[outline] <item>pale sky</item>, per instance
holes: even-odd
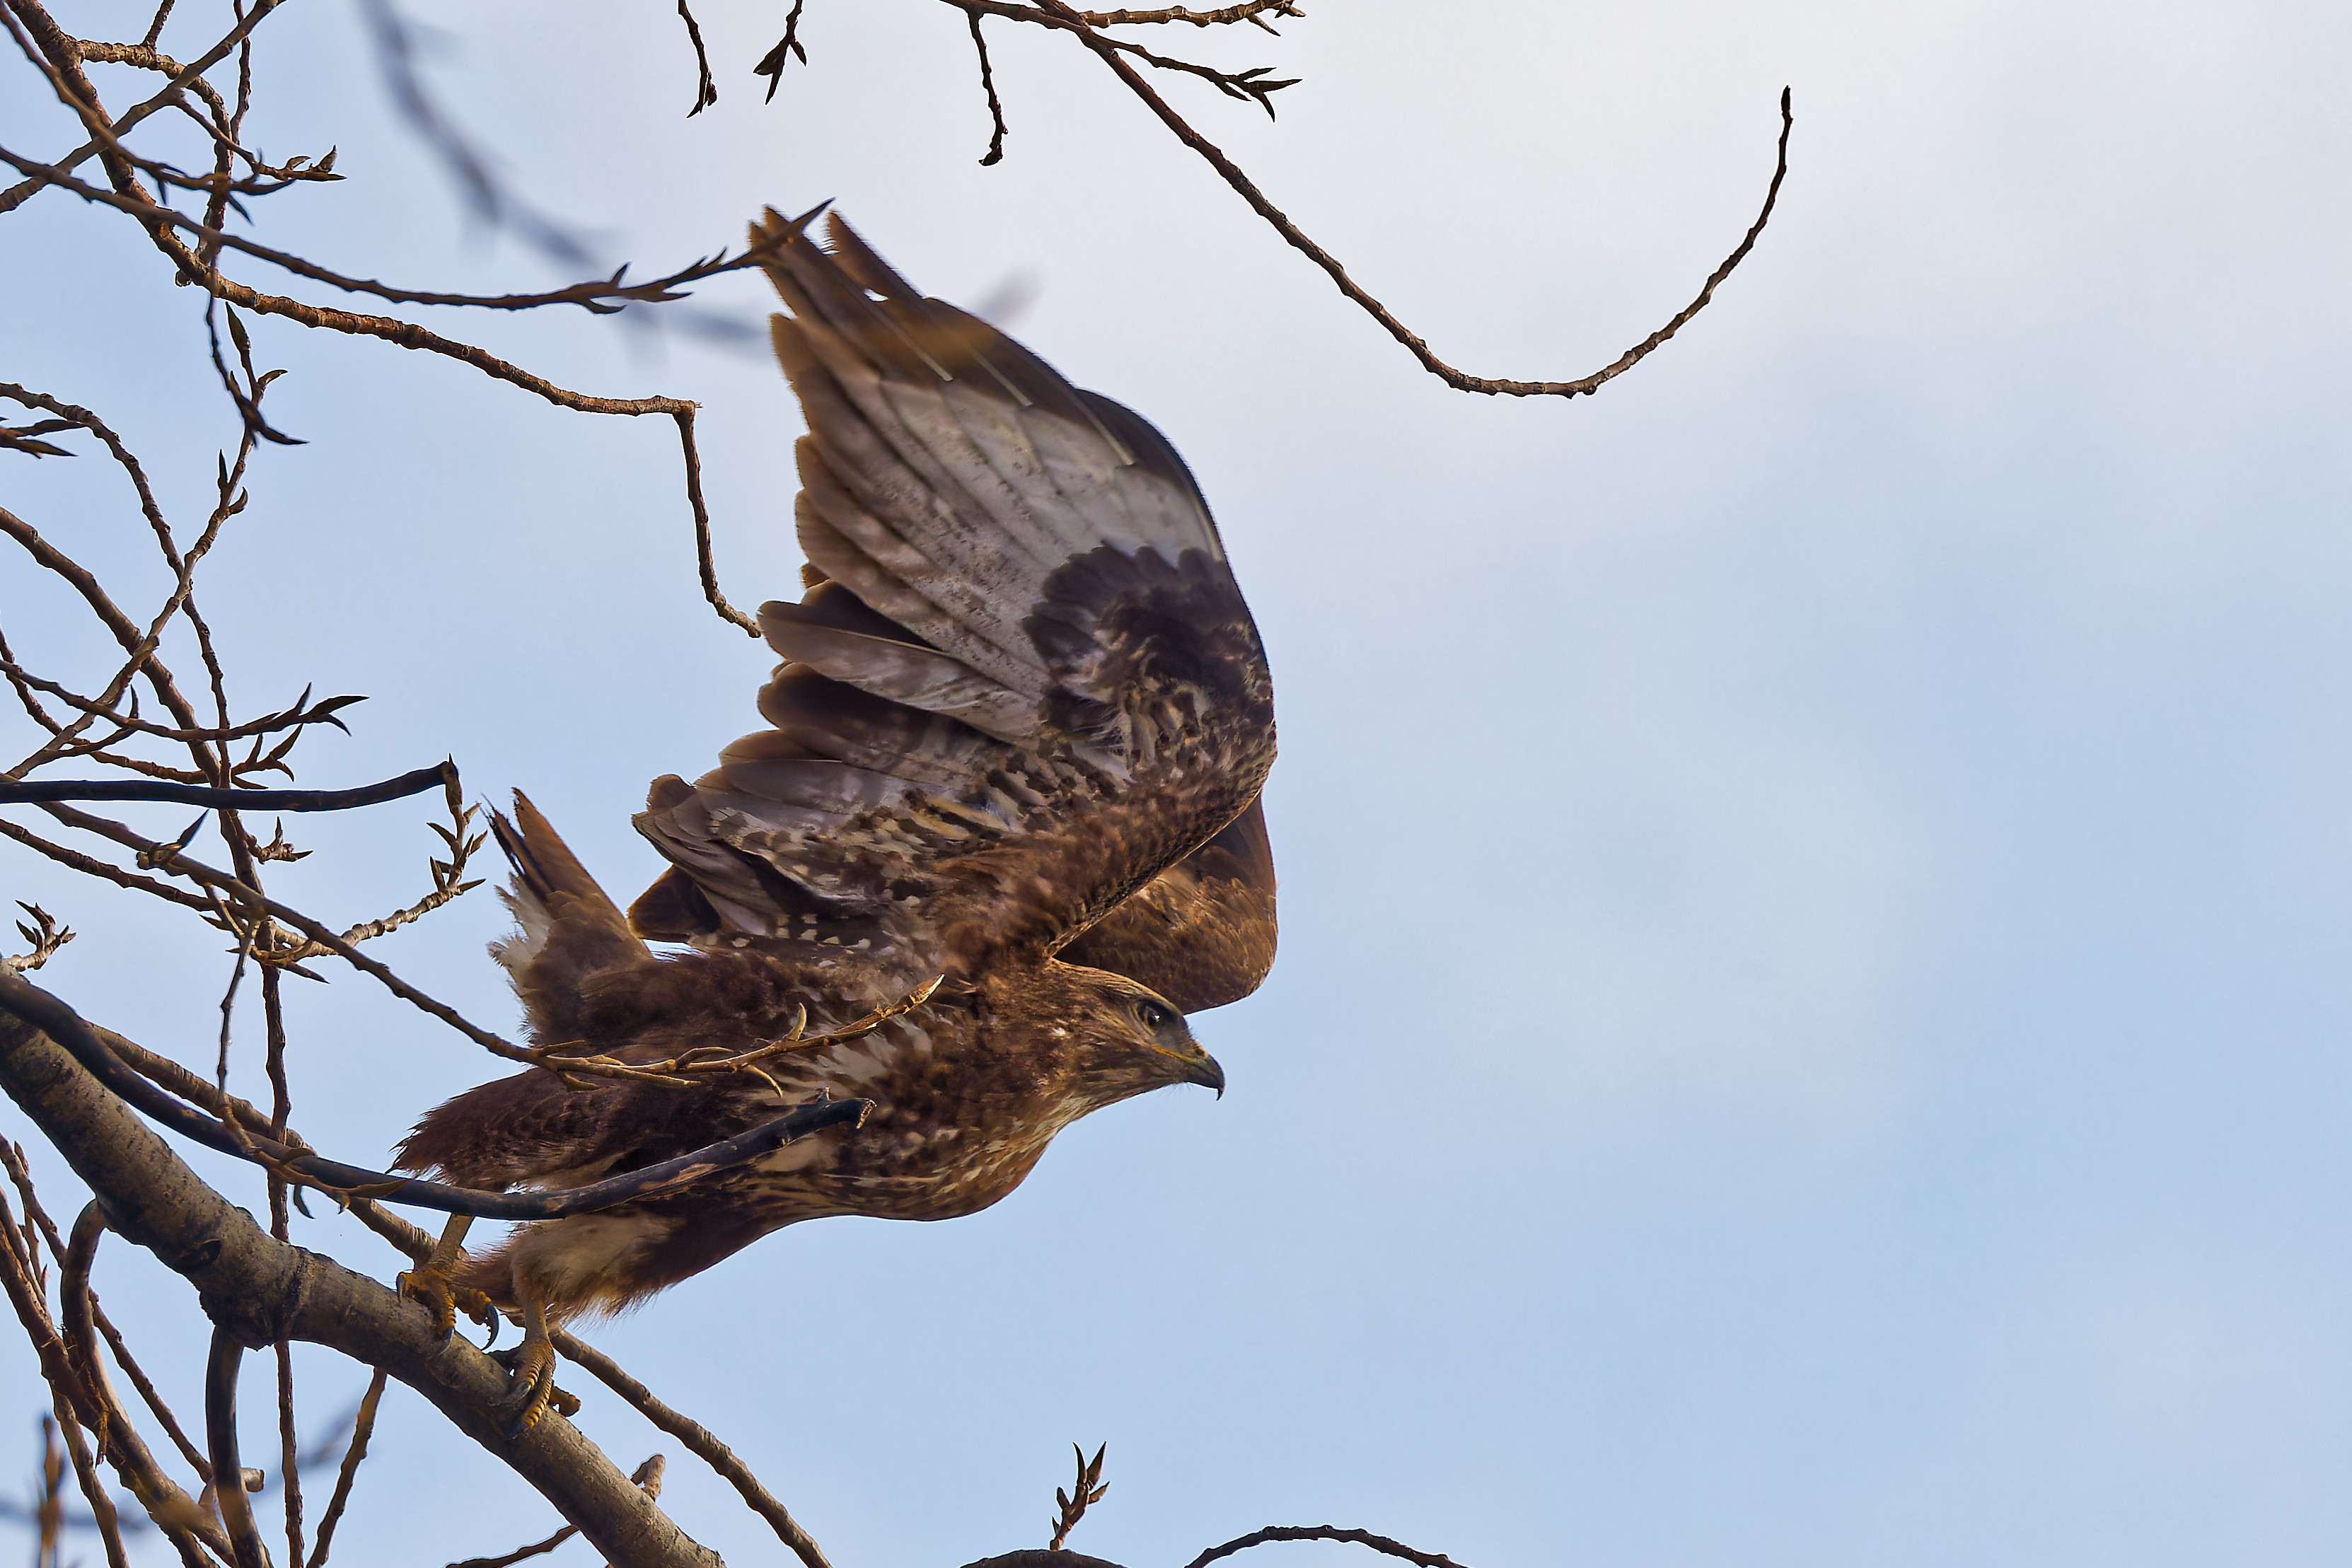
[[[1276,1522],[1360,1525],[1480,1568],[2335,1563],[2352,1530],[2352,1248],[2344,1203],[2352,1103],[2352,534],[2345,515],[2349,11],[2266,4],[1414,5],[1318,0],[1283,34],[1155,36],[1154,47],[1294,77],[1279,122],[1181,80],[1167,94],[1442,354],[1485,375],[1571,377],[1605,363],[1681,307],[1754,215],[1785,83],[1799,117],[1779,214],[1749,261],[1676,340],[1591,401],[1475,399],[1430,379],[1073,47],[992,28],[1012,139],[994,170],[961,15],[911,0],[808,7],[810,65],[758,102],[782,6],[701,7],[723,100],[690,122],[691,57],[665,5],[437,5],[434,78],[527,193],[648,276],[739,238],[753,211],[831,199],[917,284],[960,302],[1034,287],[1013,329],[1066,373],[1153,419],[1199,475],[1273,656],[1284,750],[1266,799],[1283,886],[1283,957],[1258,997],[1193,1020],[1233,1088],[1162,1092],[1080,1123],[998,1209],[940,1226],[839,1220],[787,1229],[590,1337],[743,1453],[843,1568],[941,1568],[1044,1541],[1072,1442],[1108,1443],[1110,1491],[1070,1544],[1141,1568]],[[654,775],[697,772],[746,729],[770,659],[700,603],[670,425],[562,413],[443,361],[261,324],[278,421],[311,444],[267,454],[209,591],[254,709],[317,685],[373,698],[302,751],[307,785],[352,785],[455,755],[478,797],[525,788],[624,900],[659,868],[626,821]],[[194,512],[233,425],[201,370],[198,302],[97,214],[52,193],[6,224],[0,375],[103,408]],[[384,105],[352,7],[318,0],[268,24],[257,137],[273,156],[337,145],[350,181],[266,203],[266,241],[414,287],[506,289],[567,280],[517,242],[477,233]],[[737,603],[794,596],[789,393],[763,354],[602,319],[427,318],[583,391],[699,399],[719,568]],[[380,1160],[418,1113],[497,1064],[341,973],[294,993],[299,1126],[341,1158]],[[404,1567],[499,1553],[553,1528],[548,1505],[396,1388],[334,1560]],[[9,853],[0,883],[86,933],[40,978],[90,1018],[205,1061],[226,961],[204,936]],[[325,852],[272,884],[339,923],[413,900],[430,843],[422,806],[288,828]],[[699,1465],[573,1373],[590,1435],[622,1464],[670,1453],[666,1507],[738,1565],[782,1552]],[[518,1019],[483,945],[505,926],[487,888],[382,948],[408,976],[497,1028]],[[76,543],[134,527],[92,458],[0,466],[6,506]],[[116,1245],[98,1286],[195,1405],[192,1292]],[[0,1470],[29,1471],[39,1394],[21,1354],[0,1369]],[[19,648],[87,649],[12,561],[0,597]],[[364,1375],[307,1352],[306,1426],[340,1415]],[[321,1219],[296,1237],[388,1278],[398,1260],[353,1225]],[[48,106],[0,101],[10,146],[66,147]],[[698,301],[756,323],[765,285],[733,277]],[[247,1458],[275,1454],[256,1363]]]

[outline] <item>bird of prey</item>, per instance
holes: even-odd
[[[464,1254],[462,1219],[404,1284],[449,1325],[451,1297],[508,1310],[526,1328],[508,1402],[520,1426],[537,1421],[552,1388],[549,1323],[641,1301],[788,1223],[836,1214],[935,1220],[979,1211],[1018,1186],[1057,1131],[1088,1113],[1166,1084],[1224,1085],[1182,1015],[1249,995],[1273,962],[1275,875],[1258,796],[1276,752],[1270,678],[1260,641],[1191,472],[1160,433],[1123,405],[1078,389],[986,323],[913,289],[836,217],[824,246],[772,210],[752,233],[790,314],[773,319],[773,347],[806,414],[795,515],[806,597],[761,606],[759,624],[781,663],[757,699],[763,723],[696,782],[660,778],[634,824],[672,864],[624,916],[526,799],[499,827],[520,932],[493,949],[512,974],[536,1043],[638,1065],[823,1034],[936,985],[923,1002],[856,1038],[789,1051],[686,1088],[651,1082],[588,1082],[541,1066],[460,1094],[422,1119],[397,1163],[471,1186],[564,1188],[642,1168],[711,1145],[825,1095],[873,1102],[862,1127],[832,1129],[686,1186],[591,1214],[522,1226],[486,1257]]]

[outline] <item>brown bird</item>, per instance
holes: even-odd
[[[526,799],[499,825],[520,932],[492,949],[511,972],[537,1044],[637,1065],[743,1051],[842,1027],[937,984],[923,1002],[856,1038],[794,1048],[694,1085],[581,1082],[539,1067],[465,1092],[423,1118],[397,1163],[471,1186],[568,1188],[691,1153],[827,1094],[874,1102],[863,1127],[832,1129],[689,1186],[588,1215],[522,1226],[489,1256],[465,1257],[462,1218],[404,1285],[448,1322],[453,1291],[512,1312],[527,1330],[508,1401],[527,1426],[550,1397],[549,1323],[637,1301],[791,1222],[836,1214],[938,1220],[983,1209],[1020,1185],[1056,1132],[1088,1113],[1165,1084],[1224,1085],[1181,1015],[1249,995],[1273,961],[1275,876],[1258,794],[1276,752],[1270,681],[1260,641],[1191,473],[1160,434],[1122,405],[1076,388],[989,325],[914,290],[835,217],[825,249],[772,211],[751,232],[791,315],[773,319],[774,349],[805,413],[796,517],[807,595],[759,612],[780,664],[757,702],[767,727],[732,744],[701,779],[658,779],[635,824],[673,865],[623,916]]]

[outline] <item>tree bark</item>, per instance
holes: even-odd
[[[466,1435],[536,1489],[618,1568],[724,1568],[718,1554],[690,1539],[578,1429],[551,1411],[520,1437],[508,1437],[490,1406],[506,1389],[506,1371],[463,1338],[435,1339],[425,1310],[377,1282],[302,1249],[278,1242],[185,1165],[160,1135],[46,1034],[0,1011],[0,1084],[94,1192],[113,1228],[191,1281],[214,1324],[253,1350],[289,1338],[321,1344],[377,1368],[419,1392]]]

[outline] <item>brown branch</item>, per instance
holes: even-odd
[[[282,1339],[273,1345],[280,1446],[280,1471],[283,1489],[283,1514],[289,1564],[300,1564],[304,1560],[303,1502],[300,1480],[300,1448],[295,1423],[294,1381],[290,1343]],[[273,1237],[282,1241],[288,1239],[283,1183],[273,1181]]]
[[[981,12],[968,10],[967,16],[971,38],[977,53],[980,77],[992,118],[992,132],[988,152],[979,161],[982,167],[993,166],[1002,161],[1007,131],[1003,108],[994,86],[990,57],[982,28]]]
[[[68,1417],[69,1410],[61,1395],[54,1404],[76,1474],[96,1527],[100,1532],[110,1568],[129,1568],[129,1561],[121,1536],[118,1513],[93,1461],[86,1438]]]
[[[679,434],[686,471],[687,491],[695,527],[698,566],[706,599],[723,620],[739,627],[755,639],[762,636],[757,622],[733,607],[720,590],[713,559],[709,517],[702,488],[700,461],[694,431],[695,405],[689,403],[673,412]]]
[[[691,423],[698,405],[689,401],[659,396],[631,400],[592,397],[562,388],[473,346],[447,339],[413,323],[317,307],[260,292],[211,269],[190,249],[160,228],[152,232],[157,245],[218,298],[257,311],[356,336],[364,336],[452,358],[573,411],[620,415],[665,413],[677,422],[687,469],[688,499],[696,522],[698,563],[707,597],[722,617],[757,637],[757,624],[730,605],[719,588],[710,552],[709,515],[700,483],[700,466]],[[760,260],[767,247],[754,247],[730,262],[710,264],[710,270],[730,270]],[[136,212],[139,204],[73,182],[94,199]],[[798,233],[821,207],[791,223],[768,245],[781,245]],[[186,727],[195,728],[192,715],[182,720]]]
[[[1275,31],[1261,19],[1266,14],[1303,18],[1304,15],[1294,0],[1248,0],[1244,3],[1207,11],[1194,11],[1181,5],[1151,10],[1126,10],[1080,13],[1081,19],[1090,26],[1097,27],[1182,22],[1202,28],[1247,21],[1270,32]]]
[[[2,147],[0,160],[38,181],[57,185],[87,201],[135,215],[147,223],[160,222],[190,232],[205,247],[234,249],[301,277],[350,293],[363,294],[390,303],[520,311],[556,305],[576,305],[598,314],[610,314],[630,304],[666,303],[686,297],[676,291],[686,285],[760,265],[763,255],[753,250],[730,256],[724,251],[701,258],[661,278],[633,285],[622,283],[625,266],[606,278],[590,279],[540,293],[486,296],[410,289],[341,274],[299,256],[254,242],[164,205],[109,192]],[[194,266],[199,272],[211,270],[207,257],[198,255]]]
[[[566,1524],[542,1541],[523,1546],[497,1557],[470,1559],[451,1564],[448,1568],[512,1568],[513,1564],[552,1552],[579,1532],[577,1527]]]
[[[797,31],[806,0],[793,0],[787,15],[783,37],[753,68],[753,74],[766,76],[771,79],[763,102],[772,102],[780,85],[783,69],[791,58],[796,57],[805,66],[808,61],[807,49],[798,41]]]
[[[434,1333],[429,1313],[380,1284],[273,1239],[189,1169],[158,1134],[46,1035],[15,1022],[0,1022],[0,1082],[105,1205],[110,1225],[194,1284],[209,1314],[245,1345],[259,1346],[285,1337],[318,1343],[380,1368],[421,1393],[457,1427],[548,1498],[564,1518],[578,1523],[607,1560],[643,1568],[717,1568],[717,1557],[690,1540],[565,1419],[551,1416],[514,1437],[495,1407],[507,1387],[507,1372],[462,1339],[446,1340]]]
[[[30,917],[30,923],[18,921],[16,927],[31,947],[24,954],[0,957],[0,971],[17,975],[37,970],[74,938],[77,933],[58,924],[54,917],[37,904],[20,902],[17,906]]]
[[[334,1531],[350,1500],[359,1466],[364,1460],[387,1376],[380,1367],[374,1372],[354,1419],[352,1433],[341,1462],[327,1510],[322,1516],[307,1568],[324,1568]]]
[[[1422,1568],[1462,1568],[1444,1554],[1423,1552],[1386,1537],[1356,1529],[1345,1529],[1327,1525],[1313,1527],[1270,1527],[1202,1552],[1186,1568],[1205,1568],[1208,1563],[1246,1549],[1271,1542],[1318,1540],[1356,1543],[1416,1563]]]
[[[269,899],[240,880],[176,852],[175,847],[149,840],[119,822],[89,814],[61,803],[48,803],[43,809],[58,820],[136,851],[147,864],[168,864],[173,871],[235,900],[248,911],[259,910],[296,930],[384,986],[388,990],[502,1058],[527,1063],[536,1062],[533,1053],[471,1023],[453,1009],[416,988],[326,925],[301,912]],[[0,819],[0,832],[12,826]]]
[[[1127,54],[1158,69],[1191,75],[1211,83],[1227,97],[1255,102],[1275,119],[1271,94],[1298,83],[1297,79],[1266,79],[1271,68],[1256,68],[1238,72],[1226,72],[1206,65],[1159,55],[1138,44],[1096,33],[1082,14],[1062,7],[1051,11],[1010,0],[944,0],[973,17],[983,14],[1076,33],[1099,52],[1108,50]]]
[[[636,399],[601,398],[572,392],[525,371],[481,349],[444,337],[412,322],[316,306],[263,292],[207,267],[194,253],[166,232],[154,235],[158,246],[181,266],[184,274],[225,301],[304,325],[380,340],[454,359],[570,410],[620,415],[672,414],[698,407],[686,400],[657,396]],[[161,207],[147,207],[72,181],[77,193],[133,213],[151,212],[161,224],[178,216]],[[14,157],[0,150],[0,160]]]
[[[181,572],[182,585],[155,623],[143,632],[116,606],[94,576],[51,544],[22,519],[0,507],[0,533],[7,533],[40,565],[71,584],[130,656],[130,668],[144,671],[158,695],[184,727],[198,727],[194,711],[153,652],[163,623],[185,599],[186,570]]]
[[[311,706],[308,689],[292,707],[236,725],[187,728],[162,726],[113,709],[28,670],[7,655],[5,643],[0,642],[0,672],[80,711],[116,726],[119,734],[101,745],[135,734],[174,742],[216,743],[265,737],[316,724],[329,724],[349,732],[335,712],[366,698],[354,695],[338,695]]]
[[[693,118],[704,109],[716,105],[719,97],[700,29],[686,0],[677,0],[677,11],[687,29],[697,60],[698,77],[694,105],[689,110],[688,118]]]
[[[226,1555],[228,1542],[208,1522],[191,1499],[162,1470],[102,1385],[87,1380],[70,1351],[68,1336],[60,1333],[49,1316],[36,1283],[15,1249],[0,1247],[0,1281],[31,1341],[44,1376],[59,1396],[61,1416],[99,1436],[117,1473],[161,1529],[175,1539],[192,1531]],[[83,1356],[83,1366],[94,1365],[94,1357]]]
[[[208,1453],[215,1479],[210,1493],[229,1539],[236,1568],[268,1568],[268,1553],[259,1538],[244,1479],[246,1472],[240,1462],[236,1407],[238,1372],[246,1347],[226,1325],[215,1324],[211,1339],[204,1385]]]
[[[76,872],[104,880],[129,890],[142,892],[200,912],[210,912],[214,905],[208,900],[162,883],[124,871],[80,852],[40,838],[11,821],[0,818],[0,835],[10,839]]]
[[[562,1329],[552,1333],[553,1344],[569,1363],[586,1368],[656,1427],[676,1437],[736,1489],[746,1503],[767,1521],[782,1542],[799,1557],[804,1568],[832,1568],[823,1551],[726,1445],[697,1422],[668,1406],[606,1355]]]
[[[1055,1495],[1060,1510],[1045,1551],[1050,1553],[1062,1552],[1070,1531],[1081,1521],[1090,1507],[1107,1494],[1108,1485],[1100,1480],[1108,1444],[1098,1445],[1097,1454],[1089,1462],[1079,1445],[1074,1445],[1076,1465],[1075,1490],[1066,1492],[1057,1488]]]
[[[256,4],[223,38],[177,75],[154,96],[113,120],[106,128],[106,136],[95,136],[78,149],[46,167],[67,172],[92,156],[100,155],[122,135],[151,114],[178,103],[180,91],[232,52],[283,0],[257,0]],[[41,179],[29,179],[0,193],[0,215],[9,212],[50,182]]]
[[[1366,311],[1428,370],[1456,389],[1493,395],[1574,397],[1591,393],[1657,349],[1711,300],[1715,290],[1747,256],[1768,222],[1787,171],[1787,148],[1792,123],[1790,92],[1783,88],[1775,170],[1760,213],[1738,246],[1706,280],[1696,300],[1663,327],[1605,368],[1574,381],[1530,382],[1475,377],[1438,359],[1422,338],[1409,330],[1385,306],[1352,280],[1339,262],[1299,230],[1225,154],[1179,117],[1121,56],[1116,41],[1103,37],[1062,0],[1037,0],[1037,4],[1061,18],[1181,141],[1205,160],[1236,193],[1288,243],[1326,272],[1344,295]],[[1014,9],[982,0],[948,0],[965,8],[985,3],[992,15]]]
[[[78,38],[75,50],[82,60],[123,64],[181,79],[186,87],[193,88],[213,111],[217,127],[226,130],[231,112],[212,84],[148,42],[124,44]]]

